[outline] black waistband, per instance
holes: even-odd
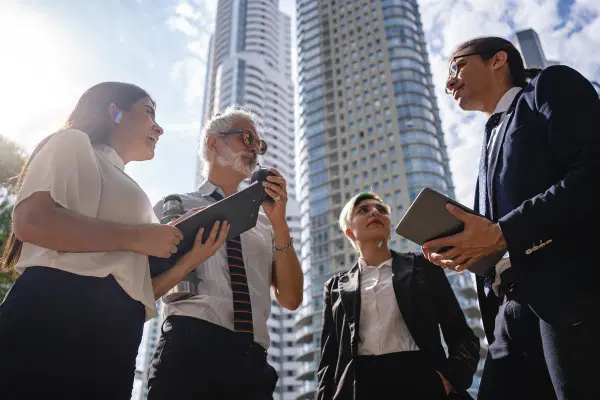
[[[163,331],[167,333],[170,329],[185,330],[188,340],[197,340],[205,343],[209,346],[215,348],[220,348],[224,351],[238,351],[245,354],[250,354],[259,358],[266,358],[267,352],[262,346],[255,342],[251,342],[247,340],[245,335],[239,335],[235,332],[216,324],[197,318],[186,316],[171,315],[166,318],[163,324]]]
[[[404,365],[408,367],[427,366],[431,366],[431,360],[421,351],[406,351],[402,352],[397,352],[378,355],[362,355],[355,358],[358,366],[366,367],[385,368],[389,366],[393,366],[395,367]]]

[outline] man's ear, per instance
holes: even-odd
[[[208,150],[212,153],[216,153],[217,151],[217,136],[215,135],[207,135],[206,140],[206,145]]]
[[[497,70],[506,65],[507,65],[507,60],[508,56],[506,52],[504,51],[500,51],[494,55],[493,60],[493,65],[492,63],[493,68]]]

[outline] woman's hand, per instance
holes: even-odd
[[[129,249],[130,250],[139,253],[162,258],[168,258],[172,254],[177,252],[177,246],[183,238],[182,232],[177,228],[171,225],[151,224],[146,224],[134,227],[136,233]]]

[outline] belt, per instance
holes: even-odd
[[[186,333],[186,340],[197,340],[206,344],[214,349],[220,348],[224,351],[235,351],[258,358],[266,359],[267,351],[259,344],[255,342],[246,340],[227,328],[201,319],[187,316],[172,315],[167,317],[163,323],[163,331],[167,332],[172,329],[183,329]]]
[[[403,366],[413,368],[424,365],[431,365],[431,361],[423,351],[404,351],[402,352],[389,353],[380,355],[361,355],[356,357],[357,366],[364,368],[385,368],[401,367]]]

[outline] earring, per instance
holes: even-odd
[[[121,111],[117,111],[114,116],[114,120],[116,124],[119,124],[121,120],[122,116],[122,115]]]

